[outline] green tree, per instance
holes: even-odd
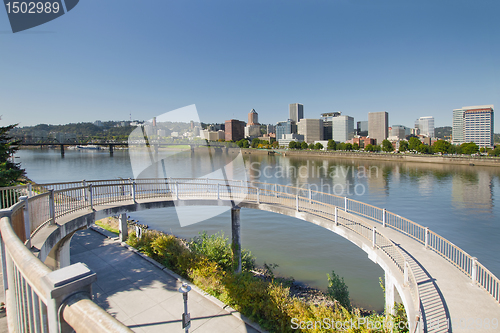
[[[452,144],[444,140],[438,140],[433,144],[433,148],[434,152],[443,153],[447,153],[449,150],[451,145]]]
[[[314,147],[314,149],[319,150],[323,149],[324,147],[321,143],[317,142]]]
[[[357,150],[356,151],[360,149],[359,144],[358,143],[354,143],[352,146],[353,150]]]
[[[21,168],[20,163],[15,163],[11,160],[11,156],[19,149],[20,140],[13,140],[9,133],[13,128],[17,126],[17,124],[3,127],[0,127],[0,187],[16,185],[19,181],[21,176],[25,175],[25,170]]]
[[[344,281],[343,276],[342,278],[338,275],[332,270],[332,275],[327,274],[328,280],[327,296],[332,300],[337,300],[345,309],[351,310],[351,307],[348,288]]]
[[[375,150],[373,145],[371,144],[367,144],[364,149],[366,151],[367,151],[371,152]]]
[[[312,144],[309,144],[308,148],[310,149],[314,149],[314,143],[310,143]]]
[[[251,143],[251,147],[253,148],[257,148],[258,146],[261,142],[261,140],[257,138],[254,138]]]
[[[462,152],[462,154],[476,154],[479,150],[479,148],[475,143],[471,142],[469,143],[464,143],[460,145]]]
[[[429,146],[425,145],[426,144],[421,143],[417,148],[416,150],[421,153],[424,154],[428,154],[429,152]]]
[[[333,139],[329,139],[328,141],[327,148],[329,150],[334,150],[338,149],[336,147],[336,143]]]
[[[239,148],[249,148],[249,144],[247,140],[248,139],[242,139],[236,142],[236,143]]]
[[[400,152],[404,152],[408,150],[408,141],[404,140],[401,140],[399,144],[399,150]]]
[[[411,137],[408,142],[408,146],[409,150],[413,150],[415,151],[422,143],[419,139],[415,137]]]
[[[488,154],[490,156],[500,156],[500,147],[496,147],[495,149],[489,151]]]
[[[304,141],[302,142],[301,143],[301,149],[307,149],[308,148],[308,144]]]
[[[382,141],[382,150],[386,152],[390,152],[394,150],[394,149],[391,142],[388,140],[386,139]]]
[[[300,148],[300,144],[299,143],[295,141],[291,141],[290,143],[289,141],[289,145],[288,148],[291,149],[298,149]]]

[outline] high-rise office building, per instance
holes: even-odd
[[[248,124],[246,125],[250,125],[259,124],[258,121],[258,113],[254,110],[256,109],[252,109],[248,114]]]
[[[427,117],[422,117],[418,118],[415,122],[415,128],[417,128],[420,130],[420,134],[432,138],[434,137],[434,117],[430,116],[425,116]]]
[[[302,119],[304,118],[303,105],[298,103],[294,103],[289,105],[289,118],[297,123]]]
[[[301,119],[297,125],[297,130],[298,134],[303,135],[305,143],[314,143],[314,141],[318,141],[323,139],[323,121],[320,119]]]
[[[273,125],[269,124],[268,126],[267,124],[267,134],[274,133],[276,133],[276,129],[275,125]]]
[[[244,138],[244,133],[245,123],[241,121],[233,119],[229,120],[225,120],[225,141],[238,141]]]
[[[323,113],[321,114],[321,118],[323,122],[323,140],[328,140],[333,138],[332,127],[332,119],[341,115],[341,112],[332,112],[328,113]]]
[[[391,128],[390,135],[389,135],[390,137],[400,139],[400,140],[405,139],[406,135],[408,129],[404,126],[402,125],[393,125]],[[410,134],[409,132],[408,135]]]
[[[244,136],[247,138],[251,138],[251,139],[259,137],[261,134],[260,125],[258,122],[258,115],[254,108],[249,112],[248,117],[248,122],[246,126],[245,125]]]
[[[276,131],[276,140],[283,139],[283,135],[288,134],[296,134],[297,132],[297,126],[296,124],[293,120],[289,119],[286,121],[282,122],[278,122],[275,129]]]
[[[369,112],[368,115],[368,131],[369,137],[376,140],[377,145],[381,144],[383,140],[387,139],[388,135],[388,112]]]
[[[453,110],[453,122],[452,139],[454,144],[461,144],[467,142],[473,142],[482,147],[493,147],[494,115],[494,105],[482,105],[480,106],[470,106]]]
[[[358,121],[357,124],[356,134],[360,136],[364,137],[368,136],[368,121]]]
[[[332,118],[332,139],[337,142],[345,142],[353,138],[355,133],[354,128],[354,118],[349,116],[340,116]]]

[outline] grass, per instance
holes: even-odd
[[[95,224],[100,227],[117,235],[119,235],[118,223],[117,223],[116,219],[110,218],[109,217],[101,220],[96,221]]]

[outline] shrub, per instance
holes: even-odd
[[[345,283],[343,277],[342,278],[338,275],[332,270],[332,275],[327,274],[328,279],[328,283],[327,294],[331,299],[338,302],[345,308],[351,310],[351,307],[347,285]]]

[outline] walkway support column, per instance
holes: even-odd
[[[391,315],[395,315],[394,302],[395,304],[395,287],[393,279],[386,271],[385,273],[385,302],[386,316]]]
[[[128,237],[127,217],[126,213],[122,213],[119,217],[119,236],[120,242],[126,242]]]
[[[233,264],[235,268],[235,273],[241,273],[242,269],[241,252],[241,248],[240,225],[240,206],[235,206],[231,208],[232,236],[232,244],[233,260]]]
[[[110,156],[113,156],[113,145],[111,144],[109,144],[109,148]]]

